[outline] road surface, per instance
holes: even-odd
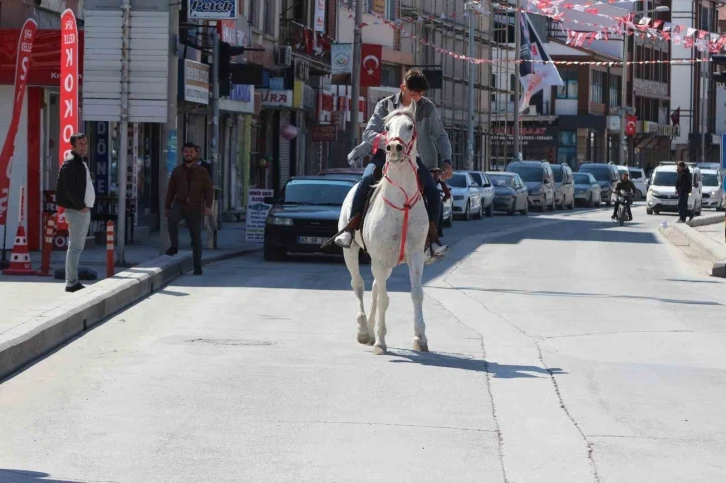
[[[642,206],[635,209],[636,223],[620,228],[610,222],[607,209],[457,222],[445,235],[454,246],[445,260],[425,268],[424,312],[431,354],[412,352],[413,320],[406,267],[397,268],[389,283],[388,355],[378,356],[356,342],[356,303],[342,262],[299,259],[267,264],[259,254],[210,266],[202,277],[183,276],[164,290],[115,317],[0,385],[0,482],[384,482],[706,483],[726,481],[726,292],[723,280],[712,278],[657,233],[658,223],[671,217],[646,217]],[[362,268],[370,289],[370,268]]]

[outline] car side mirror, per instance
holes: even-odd
[[[470,187],[479,187],[479,185],[475,182],[473,183],[472,184],[471,182]]]
[[[277,202],[276,198],[272,197],[264,197],[263,200],[264,203],[273,205]]]
[[[492,186],[491,183],[488,183],[484,184],[484,187],[487,188]]]

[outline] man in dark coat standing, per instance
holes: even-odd
[[[202,275],[201,265],[202,249],[201,235],[202,227],[202,220],[204,215],[212,215],[213,189],[212,182],[206,169],[198,165],[196,160],[195,147],[194,143],[185,143],[183,147],[183,156],[184,164],[176,167],[171,173],[165,203],[171,246],[165,254],[172,256],[178,252],[178,225],[183,218],[186,222],[190,233],[193,251],[194,275]]]
[[[692,189],[693,181],[691,172],[685,163],[682,160],[677,166],[678,177],[675,188],[678,196],[678,206],[679,218],[678,223],[685,223],[687,215],[692,219],[694,214],[688,212],[688,199]]]
[[[58,206],[64,208],[64,213],[69,229],[69,243],[66,258],[65,268],[66,274],[66,292],[74,292],[86,288],[79,282],[78,268],[80,256],[85,246],[85,241],[89,230],[91,218],[90,210],[95,204],[95,191],[89,169],[83,159],[88,153],[88,140],[84,133],[75,133],[70,137],[71,151],[66,156],[59,172],[56,190],[56,201]]]

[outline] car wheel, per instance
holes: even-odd
[[[283,248],[276,247],[268,244],[264,244],[263,249],[263,256],[264,260],[269,261],[279,261],[284,259],[286,255],[286,250]]]
[[[725,211],[724,210],[724,203],[722,200],[721,206],[717,207],[716,211],[721,212]]]
[[[515,214],[516,206],[516,198],[512,203],[511,207],[507,210],[507,214],[508,216],[512,216]]]
[[[553,195],[552,203],[550,207],[550,211],[553,212],[555,211],[556,207],[556,200]]]
[[[528,203],[525,203],[524,208],[524,209],[520,211],[521,214],[526,216],[527,214],[528,216]],[[516,201],[515,202],[516,204]]]
[[[492,217],[494,213],[493,202],[492,200],[492,202],[489,206],[486,211],[486,216],[488,217]]]
[[[575,204],[574,195],[569,206],[570,211],[571,210],[574,210],[575,206]]]
[[[653,215],[653,210],[649,209],[646,209],[647,216],[648,215]]]
[[[656,215],[660,215],[660,211],[656,210],[653,210],[653,213]]]
[[[481,220],[483,216],[483,205],[480,201],[480,204],[478,212],[474,215],[474,219],[479,220]]]
[[[452,226],[453,213],[451,213],[449,217],[443,220],[443,226],[448,228]]]
[[[470,206],[470,200],[468,200],[465,208],[464,217],[463,215],[464,220],[468,221],[471,219]]]

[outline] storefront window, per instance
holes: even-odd
[[[577,135],[576,131],[559,131],[558,141],[557,162],[559,164],[567,163],[575,171],[577,166],[576,160],[577,156]]]

